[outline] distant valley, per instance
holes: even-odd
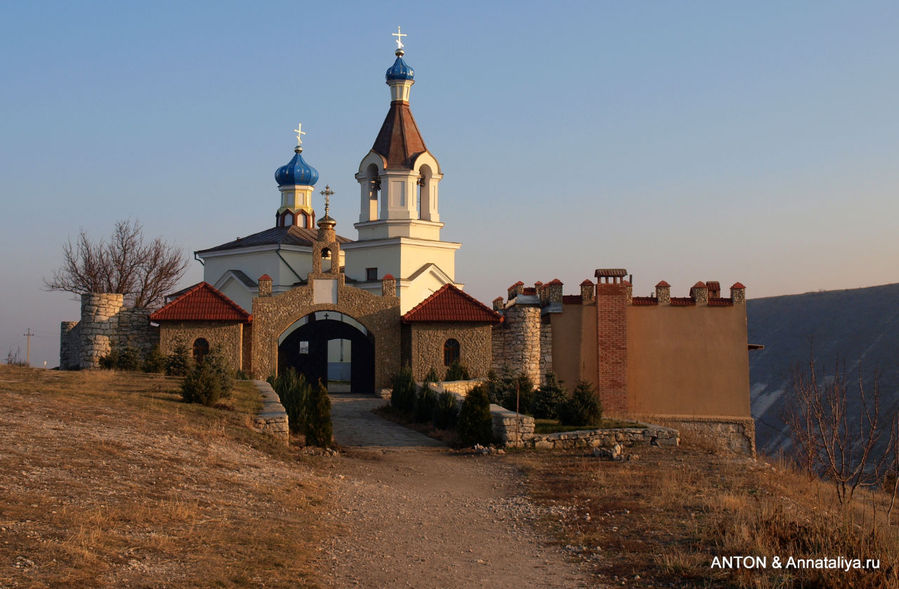
[[[749,351],[752,413],[756,421],[757,447],[760,452],[770,455],[789,451],[791,445],[788,431],[783,420],[784,411],[792,393],[794,367],[807,369],[811,352],[815,356],[819,369],[831,375],[837,362],[844,364],[850,386],[850,399],[855,399],[860,372],[867,394],[872,391],[875,374],[879,373],[881,396],[881,414],[885,420],[899,409],[899,283],[865,288],[750,299],[747,304],[749,344],[763,344],[765,349]]]

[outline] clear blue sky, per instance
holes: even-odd
[[[67,294],[43,292],[42,281],[59,263],[62,244],[81,230],[104,237],[118,218],[139,218],[149,236],[161,235],[191,252],[269,227],[279,199],[272,172],[290,158],[298,119],[307,131],[304,156],[336,191],[332,213],[342,234],[355,238],[359,188],[352,175],[374,139],[390,102],[383,74],[392,62],[396,25],[408,34],[406,59],[417,71],[411,104],[427,145],[445,170],[440,203],[445,239],[463,242],[457,257],[457,277],[470,293],[488,302],[514,282],[561,278],[570,292],[597,267],[625,267],[634,274],[635,294],[645,294],[663,278],[681,295],[697,280],[742,281],[751,297],[899,282],[899,2],[641,2],[456,2],[449,3],[325,2],[32,2],[0,4],[0,196],[2,204],[0,307],[0,353],[24,344],[23,330],[34,328],[33,364],[57,364],[59,321],[78,319],[78,304]],[[193,261],[183,284],[201,280],[201,268]]]

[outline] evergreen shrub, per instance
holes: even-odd
[[[585,381],[579,381],[576,386],[570,398],[564,403],[559,412],[559,417],[562,425],[583,426],[589,426],[598,425],[602,418],[602,407],[599,399],[592,384]]]
[[[546,374],[546,383],[540,386],[535,393],[533,412],[534,418],[545,419],[557,419],[559,416],[559,410],[561,406],[567,402],[568,396],[562,384],[553,373]]]
[[[487,388],[480,384],[471,390],[463,403],[458,418],[457,431],[462,445],[469,446],[477,444],[487,445],[493,442],[492,420],[490,412]]]

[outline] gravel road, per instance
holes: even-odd
[[[337,395],[331,398],[336,440],[346,451],[332,462],[333,498],[331,513],[341,530],[325,551],[321,565],[322,578],[333,587],[576,587],[589,585],[579,570],[567,561],[561,550],[538,535],[533,524],[540,513],[525,497],[516,471],[499,456],[454,454],[434,440],[374,415],[371,410],[384,402],[371,396]]]

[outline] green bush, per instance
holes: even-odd
[[[306,407],[306,414],[305,435],[307,444],[322,447],[329,447],[332,443],[332,425],[330,412],[331,404],[325,387],[320,380],[316,385],[311,387]]]
[[[298,374],[294,368],[291,367],[281,372],[277,377],[269,377],[268,381],[276,392],[288,416],[290,430],[296,433],[303,433],[307,419],[306,414],[308,401],[311,387],[302,374]]]
[[[470,380],[470,376],[466,367],[458,361],[454,361],[448,368],[444,380],[447,381]]]
[[[546,383],[542,385],[537,389],[534,400],[533,413],[534,417],[541,419],[555,419],[559,417],[559,410],[562,405],[567,402],[568,396],[562,384],[553,373],[546,374]]]
[[[437,397],[436,404],[433,415],[433,425],[439,429],[450,429],[456,426],[458,415],[458,404],[455,394],[445,391]]]
[[[185,402],[202,404],[206,406],[214,406],[220,399],[230,397],[233,380],[231,371],[223,357],[217,351],[213,351],[205,357],[203,362],[196,363],[184,379],[181,389],[182,398]]]
[[[500,375],[492,371],[488,375],[487,388],[490,402],[500,405],[511,411],[517,410],[523,414],[532,414],[534,402],[534,387],[530,379],[523,373],[515,376],[508,368],[504,366]]]
[[[424,384],[431,383],[436,383],[440,382],[439,376],[436,370],[432,366],[426,375],[424,379]]]
[[[602,408],[601,403],[591,383],[579,380],[570,398],[560,407],[559,416],[562,425],[585,426],[598,425],[602,418]]]
[[[430,389],[426,381],[418,392],[415,407],[414,418],[415,422],[424,423],[432,421],[434,413],[436,409],[438,401],[438,395]]]
[[[471,446],[477,444],[487,445],[493,443],[492,421],[487,390],[482,384],[472,389],[468,394],[459,413],[457,429],[461,443],[466,446]]]
[[[411,369],[408,365],[405,365],[395,374],[392,380],[392,391],[390,404],[396,410],[402,413],[409,414],[413,414],[415,409],[416,397],[416,385],[414,381]]]
[[[142,371],[149,373],[163,373],[166,369],[168,361],[167,357],[163,355],[157,345],[157,347],[152,348],[145,356],[142,366]]]
[[[190,372],[193,366],[193,361],[186,346],[182,344],[179,344],[174,347],[172,352],[168,355],[165,373],[170,376],[185,376]]]
[[[139,351],[135,348],[130,346],[121,347],[115,346],[111,346],[110,352],[106,356],[99,358],[99,367],[107,369],[128,370],[132,371],[139,370],[142,364]]]

